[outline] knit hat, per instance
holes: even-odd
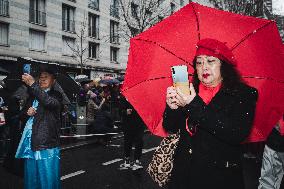
[[[236,65],[236,62],[233,54],[231,50],[227,47],[225,43],[219,41],[214,39],[207,38],[199,41],[196,46],[197,48],[197,50],[195,56],[202,55],[213,56],[217,58],[230,64]]]

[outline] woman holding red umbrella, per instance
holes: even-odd
[[[178,146],[175,152],[174,166],[172,171],[172,175],[168,184],[169,189],[206,189],[210,188],[217,189],[244,189],[244,183],[241,159],[241,144],[249,134],[254,118],[255,108],[258,95],[256,89],[250,87],[244,83],[235,67],[236,62],[230,49],[222,42],[212,39],[201,39],[197,45],[197,49],[194,61],[194,71],[193,81],[190,85],[190,95],[185,95],[177,88],[171,87],[167,88],[166,107],[163,118],[163,127],[169,132],[175,133],[180,129],[180,137]]]

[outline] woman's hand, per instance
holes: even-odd
[[[172,86],[167,88],[166,101],[167,105],[172,109],[176,109],[178,108],[177,101],[177,97],[176,99],[177,93],[177,92],[175,88],[175,87]]]
[[[31,86],[35,81],[35,79],[30,75],[26,73],[25,72],[23,76],[22,74],[22,80],[26,85]]]
[[[32,107],[30,107],[27,112],[27,115],[30,116],[34,116],[36,113],[36,109]]]
[[[190,94],[188,95],[185,94],[181,92],[181,91],[177,86],[177,91],[176,89],[177,94],[176,97],[177,101],[177,105],[181,107],[183,107],[188,104],[193,100],[196,95],[196,92],[192,84],[193,83],[190,83],[189,90],[190,90]]]

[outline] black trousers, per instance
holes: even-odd
[[[134,160],[137,160],[141,158],[143,145],[143,140],[144,130],[139,130],[135,132],[131,131],[124,131],[124,155],[125,157],[129,157],[131,156],[132,146],[134,145],[135,148],[134,153]]]

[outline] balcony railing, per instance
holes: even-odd
[[[9,1],[7,0],[0,0],[0,16],[9,16]]]
[[[96,38],[94,39],[99,39],[99,28],[93,26],[89,26],[88,31],[88,32],[89,37]]]
[[[32,23],[33,23],[46,26],[46,13],[44,12],[32,9],[30,9],[29,21]]]
[[[115,35],[111,35],[110,38],[110,43],[118,44],[119,42],[119,35],[117,34]]]
[[[110,15],[114,17],[119,18],[119,8],[117,6],[113,5],[111,5],[110,8]]]
[[[93,9],[98,11],[99,9],[99,1],[97,0],[89,0],[88,5],[89,8]]]
[[[63,18],[62,23],[62,30],[65,31],[71,32],[75,32],[75,21],[73,20],[64,20]]]

